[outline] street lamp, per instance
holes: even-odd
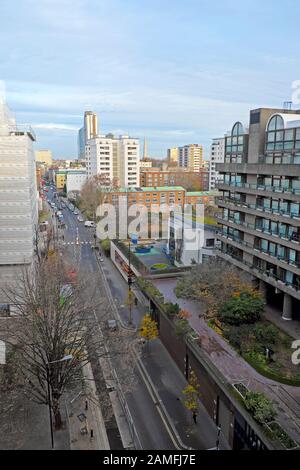
[[[48,396],[49,416],[50,421],[51,441],[51,445],[52,451],[54,448],[54,440],[53,431],[52,416],[51,403],[50,384],[50,365],[56,363],[67,361],[72,359],[73,358],[72,354],[68,355],[67,355],[62,358],[58,360],[52,361],[46,363],[47,373],[47,382]]]

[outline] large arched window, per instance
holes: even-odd
[[[274,115],[269,121],[267,130],[269,131],[282,130],[284,129],[284,122],[283,118],[279,115]]]
[[[236,136],[244,134],[244,130],[243,125],[239,122],[237,122],[233,127],[232,132],[232,136]]]
[[[244,148],[245,142],[244,138],[245,134],[244,126],[240,122],[236,122],[233,127],[230,136],[226,137],[226,151],[225,162],[240,163],[242,162],[242,155],[244,152]]]

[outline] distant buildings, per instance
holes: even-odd
[[[155,186],[182,186],[186,189],[201,191],[207,191],[209,188],[209,172],[207,168],[202,168],[197,172],[191,170],[187,168],[171,167],[165,171],[158,168],[141,168],[140,173],[140,187]]]
[[[50,150],[39,150],[35,152],[35,156],[36,162],[38,162],[46,164],[47,166],[51,166],[53,162],[52,153]]]
[[[78,135],[78,158],[80,159],[85,158],[85,146],[88,140],[92,139],[98,135],[98,122],[97,113],[90,111],[86,111],[84,114],[84,123],[83,127],[79,130]]]
[[[211,146],[210,152],[209,169],[209,190],[214,190],[218,181],[222,178],[216,169],[216,163],[224,163],[225,153],[225,138],[218,138],[213,140]]]
[[[140,159],[140,150],[139,139],[122,136],[116,137],[111,134],[106,135],[99,135],[87,141],[85,152],[86,160],[87,176],[90,177],[99,174],[107,177],[111,180],[117,180],[119,185],[125,187],[135,187],[139,186],[139,175],[140,169],[139,165]]]
[[[30,266],[34,257],[34,249],[35,231],[38,224],[38,218],[36,174],[35,158],[33,148],[33,143],[36,139],[33,131],[29,128],[17,126],[7,107],[2,103],[0,107],[0,288],[5,288],[6,285],[12,286],[20,273],[20,268],[24,266]],[[0,293],[0,303],[6,302]]]
[[[67,194],[71,193],[72,192],[80,192],[83,186],[87,179],[87,174],[86,169],[82,168],[82,169],[71,169],[67,171],[66,180],[66,190]]]
[[[140,169],[147,168],[152,168],[153,164],[154,163],[150,160],[145,159],[147,160],[142,159],[144,160],[140,160],[139,164],[140,168]]]
[[[198,144],[191,144],[187,145],[168,149],[167,158],[168,156],[168,163],[173,166],[177,166],[189,169],[189,170],[197,172],[205,165],[202,145]]]
[[[178,147],[174,148],[171,148],[167,150],[167,155],[168,161],[169,163],[178,164],[179,151]]]

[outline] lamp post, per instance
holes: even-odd
[[[51,441],[51,445],[52,451],[54,448],[54,438],[53,431],[52,414],[51,403],[50,382],[50,365],[56,363],[67,361],[72,359],[73,357],[71,354],[67,355],[62,358],[58,360],[52,361],[46,363],[47,375],[47,383],[48,397],[49,415],[50,423]]]

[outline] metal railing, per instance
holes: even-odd
[[[218,198],[217,201],[218,204],[226,204],[226,203],[234,205],[238,207],[242,207],[251,209],[257,211],[257,210],[276,215],[286,216],[290,218],[296,218],[300,219],[300,215],[299,212],[289,212],[282,209],[277,209],[269,208],[259,204],[252,204],[242,201],[237,200],[232,198]]]

